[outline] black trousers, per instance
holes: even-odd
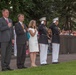
[[[10,61],[12,52],[12,42],[11,41],[9,42],[2,42],[1,45],[1,63],[2,69],[6,69],[9,68]]]
[[[17,44],[17,67],[20,68],[24,67],[25,60],[26,56],[26,44]]]

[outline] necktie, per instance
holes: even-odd
[[[8,19],[6,19],[7,25],[9,23]]]
[[[24,29],[24,24],[22,24],[22,28]]]
[[[24,31],[25,33],[26,31],[24,27],[24,24],[22,22],[22,27]]]

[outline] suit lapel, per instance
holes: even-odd
[[[3,21],[7,24],[7,23],[4,17],[2,17]],[[8,21],[11,23],[12,23],[10,19],[8,17]]]
[[[5,22],[7,26],[7,23],[4,17],[2,17],[2,18],[4,22],[4,24]]]
[[[8,17],[8,20],[11,24],[11,21]]]

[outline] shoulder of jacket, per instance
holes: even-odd
[[[8,18],[11,22],[13,20],[9,18]]]
[[[18,25],[21,23],[17,22],[18,23],[14,23]]]
[[[19,22],[15,23],[15,26],[18,26],[19,24]]]
[[[0,19],[1,20],[4,18],[2,17]]]

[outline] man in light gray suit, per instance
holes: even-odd
[[[11,57],[12,47],[12,43],[14,43],[14,36],[13,31],[12,20],[7,17],[9,17],[9,13],[8,9],[3,9],[2,12],[3,17],[0,18],[0,35],[1,49],[1,61],[2,71],[11,70],[12,70],[9,66]]]

